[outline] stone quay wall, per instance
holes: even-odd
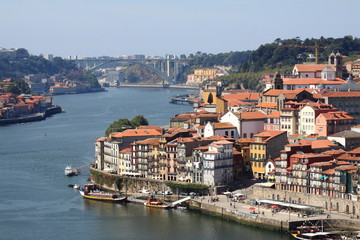
[[[277,190],[269,188],[254,186],[253,189],[253,198],[263,198],[281,201],[310,205],[321,207],[330,212],[332,211],[342,213],[347,213],[351,215],[360,215],[360,201],[354,201],[345,199],[328,197],[311,194],[281,190]]]
[[[251,214],[240,212],[235,210],[229,209],[214,205],[210,203],[205,203],[192,200],[189,203],[189,207],[191,210],[195,210],[200,212],[206,214],[218,217],[245,225],[265,229],[285,232],[289,230],[289,222],[287,221],[278,220],[273,218],[266,218],[261,215],[257,214]]]
[[[144,178],[130,177],[123,176],[111,174],[92,168],[90,170],[90,180],[94,183],[101,187],[101,188],[106,189],[113,191],[117,191],[130,194],[135,193],[139,193],[140,191],[145,189],[151,191],[173,191],[176,189],[172,189],[166,185],[169,183],[173,183],[182,184],[181,182],[175,182]],[[208,190],[204,189],[206,190],[201,190],[202,194],[208,194]],[[187,183],[183,183],[184,185],[189,184]]]

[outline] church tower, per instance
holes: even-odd
[[[342,63],[342,55],[338,52],[335,56],[335,65],[336,77],[341,78],[342,78],[342,74],[343,76],[342,71],[343,68]]]
[[[333,66],[334,64],[335,66],[335,55],[333,51],[329,56],[328,63],[328,64]]]
[[[274,77],[272,88],[275,89],[283,89],[283,79],[282,79],[280,74],[278,73],[275,74],[275,79]]]
[[[338,78],[342,78],[343,72],[342,59],[342,55],[338,52],[335,54],[333,51],[329,56],[328,65],[332,66],[334,69],[336,73],[336,77]]]

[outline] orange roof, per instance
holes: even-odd
[[[298,72],[321,72],[326,66],[330,66],[333,70],[335,70],[333,66],[325,64],[295,64],[295,68],[296,68]]]
[[[150,145],[159,145],[159,142],[160,138],[148,138],[148,139],[137,141],[136,140],[135,144]]]
[[[325,162],[316,162],[309,165],[312,166],[319,167],[328,166],[332,166],[333,164],[329,161]]]
[[[226,100],[250,100],[257,101],[260,97],[261,93],[236,93],[234,94],[227,94],[222,97]]]
[[[283,131],[269,130],[265,130],[253,136],[256,137],[268,137],[262,141],[266,142],[273,138],[286,132],[287,131]],[[256,143],[255,141],[254,143]]]
[[[339,111],[335,112],[332,112],[322,113],[318,116],[321,116],[325,118],[327,120],[335,120],[350,119],[354,119],[353,117],[349,116],[347,112]]]
[[[222,145],[227,144],[234,144],[232,142],[225,140],[222,140],[214,142],[216,144],[224,144]]]
[[[350,164],[349,165],[345,165],[337,166],[335,169],[335,170],[344,171],[357,170],[357,167],[353,166],[355,165]]]
[[[326,85],[340,85],[344,83],[344,81],[338,80],[334,80],[330,81],[324,80],[320,78],[284,78],[283,80],[283,84],[286,85],[290,85],[294,84],[294,85],[298,84],[305,85],[317,85],[321,84]]]
[[[335,174],[335,170],[333,169],[329,169],[325,171],[320,172],[323,174],[330,175],[334,175]]]
[[[347,153],[344,153],[344,154],[336,158],[339,160],[352,161],[356,161],[354,162],[360,161],[360,157],[356,157],[356,156],[354,157]]]
[[[280,118],[280,111],[276,111],[278,112],[274,112],[268,115],[267,114],[267,118]]]
[[[156,130],[161,133],[162,133],[162,129],[163,130],[161,127],[153,125],[145,126],[147,125],[142,125],[136,128],[139,129],[152,129]]]
[[[156,130],[152,129],[128,129],[122,132],[115,132],[110,134],[110,137],[120,138],[123,137],[142,136],[158,136],[162,135]]]
[[[220,154],[220,152],[212,151],[208,151],[204,153],[211,154]]]
[[[224,129],[235,128],[235,126],[230,123],[226,122],[222,123],[212,123],[213,128],[216,129]]]
[[[247,112],[235,113],[233,111],[233,114],[240,118],[244,120],[250,120],[265,119],[266,117],[267,116],[263,113],[259,111],[251,111]]]
[[[322,139],[320,140],[315,140],[311,141],[312,150],[313,149],[326,148],[330,148],[330,146],[338,146],[329,140],[327,139]]]
[[[323,154],[329,155],[334,156],[332,155],[337,155],[345,153],[345,150],[341,149],[337,149],[339,150],[332,150],[324,151]]]
[[[201,146],[194,149],[198,150],[208,150],[208,146]]]
[[[126,148],[119,151],[121,153],[131,153],[132,151],[132,149],[130,148]]]
[[[339,91],[333,92],[335,91],[330,91],[322,94],[324,95],[322,96],[329,97],[360,97],[360,91]]]
[[[102,137],[100,138],[99,138],[95,141],[99,142],[103,141],[107,141],[110,139],[106,137]]]
[[[253,142],[253,138],[240,138],[235,141],[242,143],[240,142]]]
[[[231,99],[229,100],[228,101],[228,107],[238,106],[245,105],[253,105],[253,103],[243,101],[236,99]]]
[[[270,108],[275,109],[277,108],[277,104],[275,103],[266,102],[262,102],[256,105],[257,108]]]
[[[353,154],[360,154],[360,147],[358,147],[354,149],[348,152],[348,153]]]

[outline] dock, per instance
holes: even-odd
[[[177,104],[191,104],[189,105],[193,104],[193,103],[198,97],[197,95],[193,94],[187,94],[185,95],[178,95],[170,97],[171,100],[170,103]]]

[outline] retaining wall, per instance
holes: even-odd
[[[323,196],[316,195],[304,193],[273,189],[254,186],[253,189],[253,198],[263,198],[276,200],[297,203],[309,205],[318,206],[330,211],[330,210],[335,212],[352,214],[353,215],[360,215],[360,201],[355,201],[344,199],[327,197]]]

